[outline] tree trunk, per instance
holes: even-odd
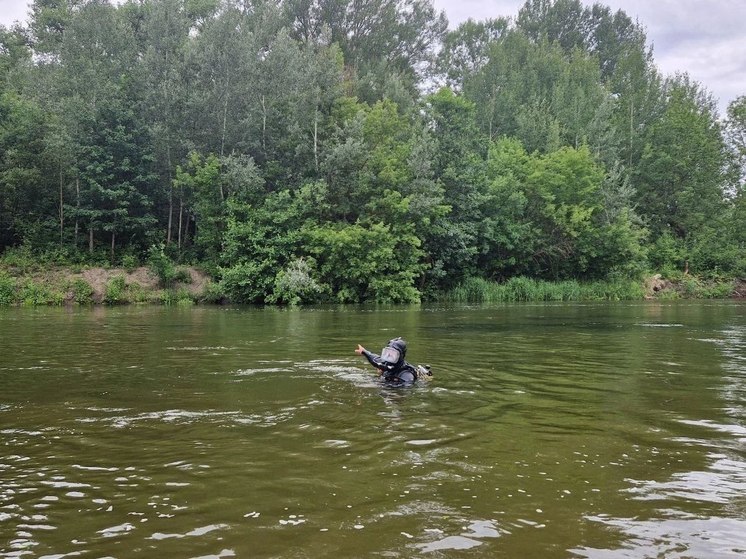
[[[634,133],[634,98],[631,98],[630,103],[630,128],[629,147],[628,164],[631,169],[632,161],[633,137]]]
[[[74,236],[74,240],[76,251],[78,248],[79,223],[79,218],[76,214],[75,223]],[[76,210],[79,210],[80,206],[80,192],[79,177],[76,177]]]
[[[59,188],[59,213],[60,235],[60,245],[64,244],[63,243],[64,229],[64,211],[63,188],[63,174],[62,165],[60,161],[59,168],[59,181],[60,179]]]
[[[181,251],[182,245],[182,235],[183,203],[183,197],[180,197],[179,207],[178,224],[178,244],[177,244],[179,251]]]
[[[314,154],[315,169],[317,173],[319,169],[318,148],[318,109],[315,110],[314,121],[313,148]]]
[[[89,227],[89,253],[91,254],[93,253],[94,243],[94,237],[93,224],[91,223]]]
[[[223,108],[223,114],[222,133],[220,155],[221,159],[224,155],[224,151],[226,134],[227,124],[227,114],[229,95],[228,91],[230,84],[230,73],[227,77],[226,82],[225,96]]]
[[[168,176],[168,185],[169,193],[168,197],[169,205],[168,218],[167,235],[166,244],[170,246],[172,235],[173,207],[173,186],[171,176],[171,165],[170,142],[167,146],[167,154]]]
[[[262,120],[263,118],[262,125],[262,145],[263,153],[266,159],[266,135],[267,117],[265,100],[265,96],[263,94],[261,99],[262,107],[262,113],[263,111]]]
[[[189,214],[187,213],[184,220],[184,230],[182,238],[183,239],[182,241],[185,247],[187,244],[189,233],[190,223],[191,219]]]

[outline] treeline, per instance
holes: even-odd
[[[198,264],[211,273],[227,297],[236,302],[415,301],[472,279],[616,280],[655,271],[713,276],[746,274],[746,205],[743,179],[746,136],[746,97],[738,98],[721,117],[710,93],[686,75],[660,76],[641,24],[600,4],[586,7],[577,0],[528,0],[516,17],[464,23],[452,32],[429,0],[134,0],[115,4],[106,0],[35,0],[26,25],[0,29],[0,252],[25,250],[69,263],[131,263],[165,255],[177,262]]]

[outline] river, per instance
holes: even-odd
[[[734,558],[746,555],[746,303],[725,301],[602,303],[598,304],[430,305],[407,307],[326,307],[299,309],[212,307],[172,308],[161,307],[0,309],[0,557],[401,558]],[[353,351],[359,342],[375,352],[397,334],[409,341],[408,361],[433,365],[434,379],[404,390],[380,386],[372,368]]]

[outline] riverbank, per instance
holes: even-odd
[[[451,301],[477,303],[547,301],[612,301],[658,299],[666,300],[677,299],[725,299],[746,297],[746,279],[738,278],[732,279],[710,280],[687,275],[671,279],[664,278],[659,274],[646,276],[643,280],[628,280],[583,282],[572,280],[552,282],[522,277],[517,277],[501,283],[475,278],[469,279],[448,293],[445,298]]]
[[[48,269],[21,270],[6,266],[0,268],[0,306],[87,305],[149,304],[185,305],[222,302],[223,298],[218,285],[205,273],[194,267],[181,267],[177,279],[167,285],[148,267],[138,267],[129,269],[94,267],[79,269],[52,267]],[[573,281],[550,282],[525,278],[514,278],[502,283],[473,278],[438,298],[445,301],[479,303],[533,301],[564,301],[669,299],[746,298],[746,278],[740,278],[714,281],[688,276],[672,279],[663,278],[659,275],[653,275],[641,280],[582,282]]]
[[[0,306],[82,305],[97,304],[113,305],[122,304],[193,304],[211,301],[214,284],[207,274],[193,267],[185,267],[177,280],[166,285],[147,267],[138,267],[129,269],[93,267],[79,270],[55,267],[43,271],[23,272],[12,269],[0,269]]]

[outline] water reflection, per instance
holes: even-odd
[[[714,337],[692,337],[694,341],[714,345],[720,352],[719,365],[726,374],[719,377],[723,384],[713,388],[722,394],[722,411],[736,422],[722,423],[711,419],[675,418],[686,433],[669,436],[670,440],[689,453],[698,446],[704,459],[704,468],[676,472],[664,479],[626,479],[631,486],[625,491],[632,500],[649,502],[660,507],[653,511],[654,518],[643,520],[636,518],[614,518],[608,515],[588,516],[589,520],[614,529],[626,543],[620,549],[578,548],[573,550],[577,555],[594,559],[616,557],[649,557],[686,558],[693,557],[726,558],[743,557],[746,551],[746,456],[743,400],[746,374],[746,328],[739,326],[727,326]]]
[[[0,337],[19,351],[4,352],[0,362],[0,557],[37,556],[318,557],[736,557],[746,550],[745,447],[746,312],[739,304],[534,305],[493,307],[271,310],[203,309],[118,309],[68,312],[12,310],[0,315]],[[407,390],[386,389],[352,351],[358,339],[387,339],[394,333],[408,338],[414,359],[435,364],[435,381]]]

